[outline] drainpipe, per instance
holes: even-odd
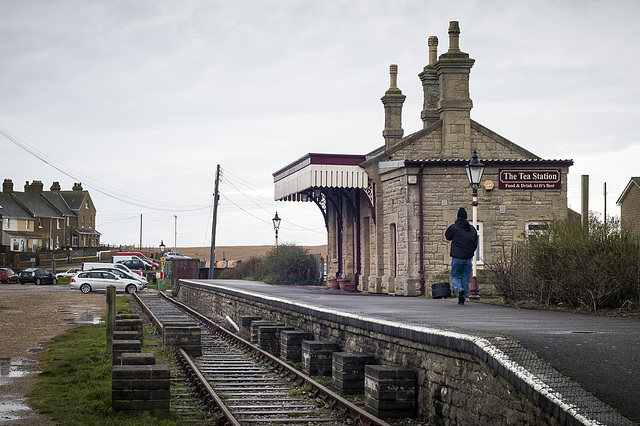
[[[339,202],[340,210],[336,210],[337,216],[337,236],[338,254],[337,252],[338,260],[338,267],[336,275],[336,278],[344,278],[342,275],[342,268],[343,264],[342,253],[342,210],[341,208],[343,203]]]
[[[423,220],[423,172],[424,164],[421,163],[418,177],[419,181],[419,237],[420,255],[419,253],[420,260],[419,264],[420,272],[420,286],[421,294],[423,297],[426,293],[425,288],[424,265],[424,245],[423,241],[424,237]]]
[[[354,276],[354,285],[353,290],[354,292],[358,291],[358,287],[360,278],[362,272],[361,267],[361,241],[360,218],[360,195],[359,191],[356,191],[356,208],[355,215],[356,237],[356,272]]]

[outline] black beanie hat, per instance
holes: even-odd
[[[461,207],[458,211],[457,216],[457,218],[461,218],[466,220],[467,218],[467,213],[465,209]]]

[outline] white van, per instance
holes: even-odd
[[[114,263],[92,262],[84,262],[82,265],[82,271],[86,271],[98,268],[117,268],[121,269],[130,274],[135,275],[140,277],[141,281],[146,282],[146,278],[142,276],[142,273],[138,271],[134,271],[130,270],[127,266],[119,263]]]

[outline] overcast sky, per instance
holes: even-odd
[[[447,28],[451,19],[461,22],[460,48],[476,60],[470,76],[471,118],[544,159],[574,159],[569,178],[569,206],[580,211],[580,175],[590,174],[590,208],[601,213],[604,209],[603,182],[607,182],[607,214],[620,215],[615,202],[632,176],[639,176],[640,57],[639,52],[640,2],[634,0],[512,1],[343,0],[111,1],[0,0],[0,128],[12,137],[0,136],[0,178],[11,178],[19,191],[26,181],[41,180],[47,189],[56,180],[67,190],[77,181],[89,190],[98,211],[96,223],[104,244],[139,244],[142,214],[143,246],[174,245],[183,246],[210,245],[211,215],[216,164],[223,168],[216,245],[261,245],[275,242],[271,220],[277,210],[282,222],[280,241],[307,245],[326,244],[326,235],[321,214],[313,204],[274,202],[272,173],[309,152],[363,154],[381,146],[384,117],[380,99],[389,86],[389,64],[399,65],[398,86],[407,97],[402,113],[405,136],[421,128],[422,89],[418,74],[428,62],[428,36],[439,36],[439,55],[448,48]]]

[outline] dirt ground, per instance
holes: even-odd
[[[252,257],[264,257],[269,250],[274,246],[264,245],[266,246],[218,246],[215,250],[215,259],[220,260],[224,259],[229,260],[246,260]],[[187,256],[208,262],[210,254],[210,247],[183,247],[176,250]],[[326,260],[327,254],[327,245],[322,245],[318,246],[302,246],[308,250],[310,254],[321,254]]]
[[[0,284],[0,423],[10,425],[50,425],[55,424],[46,417],[39,414],[29,407],[26,395],[36,386],[38,369],[37,360],[38,354],[51,339],[74,327],[93,322],[105,312],[106,298],[105,293],[97,293],[83,294],[78,291],[72,291],[65,285],[45,286],[10,284]]]

